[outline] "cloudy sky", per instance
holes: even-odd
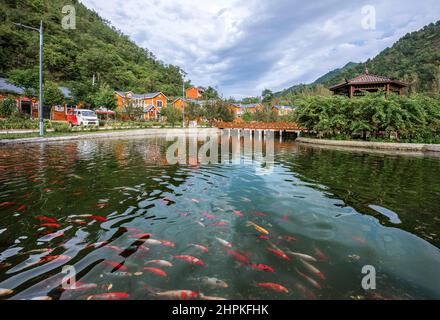
[[[265,87],[277,91],[295,84],[312,82],[320,76],[351,61],[360,62],[376,55],[408,32],[416,31],[425,25],[440,19],[440,0],[434,0],[282,0],[87,0],[81,0],[83,4],[93,9],[141,46],[150,49],[161,61],[181,66],[195,85],[217,87],[224,97],[258,96]],[[370,19],[373,7],[376,14],[376,26],[372,28],[374,20]]]

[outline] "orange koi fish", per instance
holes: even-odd
[[[254,227],[257,231],[266,235],[269,235],[269,231],[268,231],[265,229],[250,221],[248,221],[247,224],[248,228],[250,226]]]
[[[220,222],[216,222],[208,225],[208,226],[215,227],[220,227],[229,225],[229,222],[225,221],[218,221]]]
[[[277,256],[287,261],[290,261],[290,259],[284,252],[279,249],[267,248],[267,250],[271,252]]]
[[[89,216],[91,217],[87,217],[92,220],[104,222],[109,220],[108,219],[104,217],[100,216]]]
[[[248,264],[250,263],[248,257],[245,255],[237,251],[232,250],[228,250],[228,253],[232,255],[235,260],[244,264]]]
[[[275,273],[275,270],[272,268],[266,265],[262,264],[251,264],[251,266],[253,269],[266,272]]]
[[[57,219],[48,217],[46,216],[36,216],[35,218],[40,221],[44,221],[50,223],[56,223],[57,221]]]
[[[27,205],[22,205],[14,211],[18,212],[21,212],[27,209]]]
[[[232,210],[234,214],[240,217],[243,217],[243,215],[241,211],[236,210]]]
[[[209,220],[212,220],[216,218],[216,216],[214,215],[212,215],[206,212],[202,213],[202,216]]]
[[[167,275],[167,273],[161,269],[157,268],[149,267],[144,267],[143,270],[150,272],[161,277],[166,277]]]
[[[283,286],[279,284],[268,282],[270,283],[257,283],[257,286],[263,288],[270,289],[277,292],[284,293],[289,293],[289,290]]]
[[[61,227],[61,225],[56,223],[43,223],[45,224],[40,224],[39,227],[44,227],[57,228]]]

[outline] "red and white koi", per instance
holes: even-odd
[[[300,260],[307,270],[315,275],[319,277],[323,280],[327,279],[326,278],[324,274],[314,266],[307,262],[301,259]]]
[[[237,210],[232,210],[234,214],[238,216],[239,217],[243,217],[243,215],[241,211]]]
[[[299,271],[295,268],[296,272],[303,278],[307,281],[313,286],[318,289],[321,289],[321,287],[319,283],[310,277],[303,273]]]
[[[191,264],[198,265],[204,265],[204,262],[201,260],[192,256],[185,255],[182,255],[178,256],[173,256],[173,259],[180,260],[187,262]]]
[[[21,212],[27,209],[27,205],[22,205],[18,207],[15,211],[17,212]]]
[[[57,219],[56,218],[52,218],[45,216],[36,216],[35,219],[37,219],[37,220],[46,222],[51,223],[57,223]]]
[[[161,244],[162,245],[168,247],[175,248],[175,243],[171,242],[172,241],[163,240],[159,240]]]
[[[314,249],[315,256],[321,261],[327,261],[328,259],[328,258],[319,248],[315,246]]]
[[[202,213],[202,216],[207,219],[210,220],[212,220],[216,218],[216,216],[208,213],[207,212],[203,212],[205,213]]]
[[[280,240],[283,240],[289,242],[296,241],[299,239],[295,238],[297,237],[291,236],[286,235],[286,236],[279,237]]]
[[[232,248],[233,245],[229,242],[220,238],[216,237],[215,239],[222,245],[228,248]]]
[[[205,277],[203,277],[199,279],[195,279],[199,282],[200,282],[205,285],[212,288],[225,289],[229,287],[229,286],[225,281],[215,278]]]
[[[190,245],[206,253],[210,251],[209,250],[207,247],[200,245],[196,244],[192,244]]]
[[[170,291],[156,292],[154,294],[155,296],[162,299],[181,300],[187,300],[196,299],[200,297],[199,293],[194,291],[188,290],[172,290],[174,291]]]
[[[153,264],[163,267],[171,267],[174,265],[170,262],[165,260],[151,260],[149,261],[148,261],[144,264]]]
[[[213,296],[206,296],[201,293],[200,294],[199,298],[202,300],[213,301],[220,301],[227,300],[226,298]]]
[[[87,300],[118,300],[127,299],[129,298],[129,294],[124,292],[113,292],[111,293],[105,293],[101,294],[91,295],[87,297]]]
[[[317,259],[309,255],[301,253],[290,251],[292,250],[287,250],[286,252],[288,255],[296,257],[301,259],[305,261],[313,262],[317,262]]]
[[[269,283],[257,283],[257,286],[263,288],[269,289],[280,293],[284,293],[288,294],[289,292],[289,290],[285,287],[281,285],[276,283],[272,283],[268,282]]]
[[[60,228],[61,226],[60,224],[54,223],[46,223],[38,225],[38,227],[43,227],[56,228]]]
[[[7,207],[11,206],[16,205],[16,202],[2,202],[1,204],[0,202],[0,207]]]

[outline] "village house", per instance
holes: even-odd
[[[204,93],[204,89],[199,87],[193,87],[186,89],[186,98],[188,99],[197,100],[202,99],[203,93]]]
[[[272,110],[274,110],[278,116],[284,116],[289,114],[295,110],[296,109],[295,107],[287,106],[281,106],[277,105],[272,107]]]
[[[167,97],[161,92],[150,93],[142,94],[136,94],[130,91],[127,92],[115,91],[115,93],[117,104],[117,110],[120,112],[127,112],[127,106],[138,108],[142,108],[143,112],[143,116],[144,120],[159,120],[161,115],[161,109],[167,107]]]
[[[0,78],[0,100],[10,97],[16,101],[17,110],[24,115],[28,115],[33,118],[39,118],[39,100],[33,97],[28,97],[25,92],[25,89],[14,85],[9,82],[8,79]],[[70,104],[63,104],[65,105],[51,106],[44,106],[43,113],[43,118],[58,121],[65,121],[67,118],[67,114],[69,110],[79,108],[79,106]],[[73,99],[70,89],[63,87],[59,87],[59,89],[63,94],[66,101]]]
[[[229,105],[229,108],[233,114],[235,118],[240,118],[245,112],[254,113],[258,110],[262,110],[264,106],[260,103],[255,103],[257,104],[233,104]]]
[[[347,96],[351,98],[364,95],[364,92],[378,92],[395,93],[399,95],[404,95],[404,90],[408,85],[400,81],[396,80],[383,76],[373,75],[369,73],[368,69],[366,69],[364,74],[361,75],[349,80],[346,79],[345,82],[336,85],[329,88],[336,95],[343,95]]]

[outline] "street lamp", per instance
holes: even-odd
[[[186,102],[185,95],[185,80],[186,72],[182,70],[181,69],[182,75],[182,80],[183,84],[182,87],[182,91],[183,109],[182,115],[183,117],[183,128],[185,128],[185,106]]]
[[[39,135],[44,137],[44,133],[43,110],[43,66],[42,68],[43,62],[43,22],[41,19],[40,23],[40,27],[39,29],[18,23],[13,23],[14,25],[35,31],[39,32],[39,87]]]

